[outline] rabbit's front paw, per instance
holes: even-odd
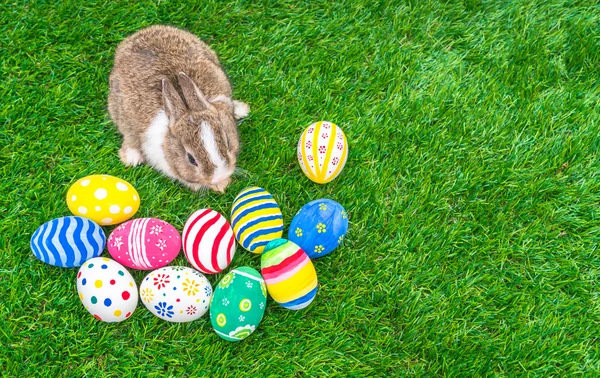
[[[144,159],[143,156],[139,150],[130,147],[122,146],[119,152],[120,160],[127,166],[134,167],[143,163]]]

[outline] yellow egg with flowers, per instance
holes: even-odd
[[[305,129],[298,142],[297,149],[297,156],[299,164],[302,170],[309,179],[317,183],[322,184],[327,183],[335,179],[341,172],[345,165],[348,154],[348,146],[346,138],[341,128],[332,122],[324,121],[320,121],[312,124]]]

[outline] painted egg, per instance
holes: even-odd
[[[288,239],[296,244],[305,251],[310,258],[317,258],[328,254],[341,244],[347,232],[348,226],[348,219],[347,214],[344,209],[338,202],[328,199],[320,199],[311,202],[302,207],[295,216],[291,223],[288,234]]]
[[[229,341],[239,341],[244,339],[254,332],[263,318],[267,302],[265,282],[257,270],[249,267],[240,267],[231,271],[223,277],[217,286],[210,305],[210,317],[213,328],[220,337]]]
[[[85,262],[79,270],[77,278],[77,290],[81,301],[86,309],[96,318],[102,321],[109,322],[120,322],[130,317],[135,310],[138,302],[137,290],[137,286],[131,274],[120,263],[108,258],[96,257]]]
[[[138,218],[123,223],[113,230],[107,241],[107,248],[111,256],[117,261],[127,267],[142,270],[147,270],[156,269],[165,266],[175,259],[181,249],[181,238],[178,231],[170,224],[162,220],[154,218]]]
[[[293,310],[297,310],[305,308],[312,302],[316,295],[318,288],[317,275],[311,260],[305,252],[296,244],[286,239],[276,239],[267,245],[261,257],[261,272],[267,286],[268,291],[272,298],[279,304],[285,308]]]
[[[259,187],[248,187],[239,193],[234,200],[231,215],[231,223],[235,237],[242,247],[253,253],[260,254],[268,243],[273,240],[281,237],[283,233],[283,220],[281,211],[273,196],[263,189]]]
[[[49,221],[40,226],[34,233],[30,240],[30,246],[36,258],[48,264],[60,267],[75,267],[80,266],[88,259],[99,256],[102,252],[104,248],[106,239],[105,234],[101,227],[89,219],[75,216],[66,216]]]
[[[170,322],[190,322],[203,316],[208,310],[212,292],[212,286],[203,274],[191,268],[179,266],[170,266],[161,268],[150,273],[144,278],[140,285],[140,296],[147,309],[157,317]]]
[[[138,210],[140,203],[139,195],[133,186],[126,181],[110,175],[91,175],[82,178],[75,182],[68,190],[66,199],[68,207],[74,215],[86,217],[102,225],[112,225],[120,223],[132,217]]]
[[[218,273],[227,267],[233,259],[235,252],[235,242],[232,229],[225,217],[213,210],[209,209],[203,209],[195,212],[189,217],[185,225],[182,233],[184,254],[191,265],[203,273],[210,274]]]
[[[341,128],[333,123],[326,121],[321,121],[312,124],[304,130],[299,140],[297,148],[298,159],[301,169],[310,180],[320,184],[328,183],[337,177],[341,172],[346,162],[348,153],[348,147],[346,138]]]

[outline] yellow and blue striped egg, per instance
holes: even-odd
[[[331,122],[325,121],[321,121],[312,124],[304,130],[298,142],[297,149],[297,156],[301,169],[310,180],[320,184],[328,183],[337,177],[345,166],[348,154],[348,146],[346,138],[341,128]]]
[[[280,238],[283,232],[283,220],[281,210],[272,195],[262,188],[258,187],[248,187],[240,192],[234,200],[231,213],[231,225],[236,239],[243,248],[253,253],[260,254],[263,252],[264,248],[270,241]]]

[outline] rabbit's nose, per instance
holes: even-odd
[[[214,176],[211,182],[211,184],[215,185],[227,180],[230,177],[231,173],[229,172],[225,174],[221,174],[217,176]]]

